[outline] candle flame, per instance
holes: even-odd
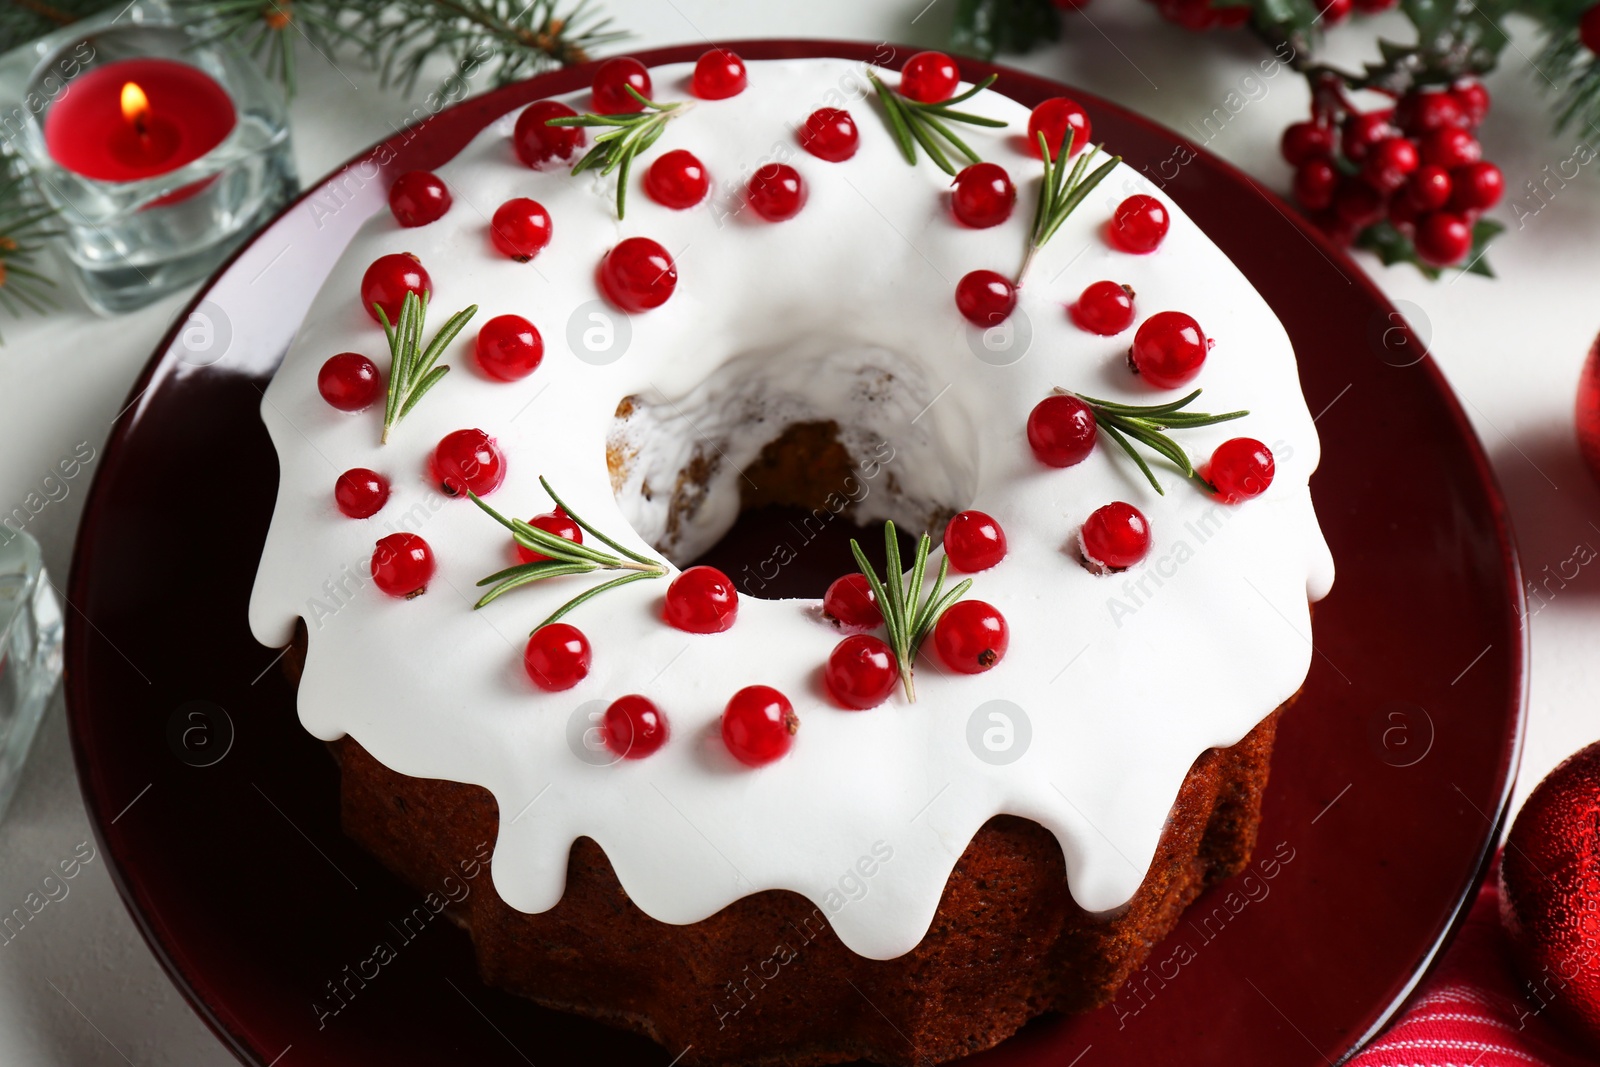
[[[150,111],[147,95],[138,84],[130,81],[125,83],[121,90],[120,104],[122,113],[126,121],[142,134]]]

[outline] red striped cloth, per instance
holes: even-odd
[[[1497,859],[1463,926],[1435,971],[1415,994],[1400,1015],[1376,1041],[1350,1062],[1349,1067],[1591,1067],[1597,1060],[1584,1054],[1576,1041],[1566,1037],[1541,1008],[1541,1001],[1520,977],[1510,958],[1506,936],[1498,919]]]

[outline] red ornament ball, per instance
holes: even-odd
[[[646,107],[628,92],[629,87],[647,100],[652,96],[652,84],[648,71],[639,61],[630,57],[620,57],[605,61],[597,68],[591,88],[593,111],[598,114],[621,114],[642,112]]]
[[[726,631],[735,623],[738,610],[738,594],[733,582],[721,570],[703,565],[689,568],[677,576],[668,587],[665,601],[664,618],[670,625],[689,633],[706,634]]]
[[[1595,831],[1600,822],[1600,742],[1584,748],[1553,770],[1532,792],[1513,823],[1499,868],[1500,914],[1511,943],[1513,959],[1530,986],[1554,993],[1545,1001],[1554,1018],[1595,1053],[1600,1055],[1600,968],[1594,956],[1600,941],[1600,909],[1596,908],[1596,886],[1600,884],[1600,844]]]
[[[598,275],[600,287],[608,299],[621,310],[632,313],[652,309],[664,304],[676,288],[678,273],[673,259],[663,246],[648,238],[634,237],[623,240],[602,259]]]
[[[1206,358],[1211,343],[1193,317],[1181,312],[1165,311],[1152,316],[1144,322],[1136,333],[1130,353],[1130,361],[1135,370],[1152,386],[1159,389],[1171,389],[1187,383],[1197,375]]]
[[[803,207],[808,197],[808,190],[799,172],[787,164],[770,163],[758,170],[748,183],[747,200],[756,213],[769,222],[785,221],[796,216]]]
[[[1075,396],[1056,394],[1048,397],[1037,405],[1030,414],[1026,431],[1030,447],[1040,461],[1052,467],[1066,467],[1074,465],[1086,458],[1094,448],[1097,434],[1097,420],[1092,410]]]
[[[691,91],[694,96],[708,100],[719,100],[729,98],[739,94],[747,87],[748,81],[745,65],[739,56],[728,50],[714,48],[701,55],[697,61],[691,80]]]
[[[1170,216],[1164,205],[1154,197],[1142,193],[1127,198],[1117,207],[1109,224],[1108,232],[1112,244],[1123,251],[1136,254],[1152,253],[1162,242],[1170,227]]]
[[[1000,224],[1010,217],[1017,197],[1016,189],[1004,168],[995,163],[983,162],[965,167],[954,179],[951,204],[953,213],[960,222],[972,228],[989,228]]]
[[[823,612],[843,629],[874,629],[884,621],[870,584],[866,577],[858,572],[842,576],[829,585],[822,602]]]
[[[335,501],[340,512],[350,518],[367,518],[381,510],[390,495],[390,487],[386,478],[377,472],[366,468],[354,468],[344,472],[337,478],[335,486]]]
[[[705,197],[710,187],[710,179],[705,167],[698,158],[686,150],[679,149],[668,152],[657,158],[646,172],[645,191],[658,203],[675,210],[683,210],[699,204]]]
[[[1225,442],[1214,451],[1207,472],[1207,477],[1225,503],[1237,503],[1260,496],[1271,485],[1275,472],[1275,462],[1271,451],[1259,441],[1248,438],[1235,438]]]
[[[538,687],[547,691],[559,691],[570,689],[588,675],[592,660],[592,651],[586,636],[574,626],[559,621],[541,627],[530,636],[524,652],[524,667],[529,677]]]
[[[397,323],[406,292],[416,292],[425,303],[432,294],[431,279],[417,257],[409,253],[396,253],[382,256],[375,260],[364,273],[360,288],[362,307],[375,322],[381,321],[375,307],[380,308],[391,324]]]
[[[832,108],[822,108],[810,113],[801,128],[799,138],[802,147],[814,156],[830,162],[842,162],[854,156],[859,146],[859,132],[848,111]]]
[[[602,722],[602,734],[605,745],[615,754],[626,759],[645,758],[660,749],[667,741],[670,733],[666,717],[651,700],[641,695],[633,694],[619,698],[606,709]]]
[[[839,704],[848,709],[861,710],[877,706],[889,698],[899,679],[895,656],[889,645],[877,637],[867,634],[856,634],[841,641],[830,654],[824,673],[825,682],[830,693]]]
[[[1151,536],[1147,520],[1137,508],[1124,502],[1113,502],[1094,511],[1082,526],[1079,537],[1080,547],[1091,568],[1101,573],[1124,570],[1140,562],[1149,552]]]
[[[973,509],[956,514],[946,526],[943,536],[943,545],[951,566],[955,571],[973,573],[988,569],[999,563],[1006,555],[1007,543],[1003,529],[997,521],[985,513]]]
[[[1129,286],[1110,281],[1099,281],[1088,286],[1069,310],[1073,322],[1084,330],[1102,336],[1112,336],[1131,327],[1135,317],[1134,294]]]
[[[563,509],[558,507],[554,511],[535,516],[528,520],[528,524],[537,529],[580,545],[584,541],[582,530]],[[513,541],[519,562],[526,563],[540,562],[552,558],[545,554]]]
[[[956,602],[941,615],[934,627],[933,640],[941,661],[951,670],[965,674],[981,673],[993,668],[1004,656],[1009,646],[1009,628],[1002,614],[989,603],[975,600],[962,600]]]
[[[498,207],[492,218],[490,229],[492,244],[504,255],[519,262],[528,262],[550,242],[552,228],[550,216],[541,204],[529,198],[512,198]]]
[[[496,441],[481,429],[462,429],[446,435],[437,445],[430,464],[434,480],[448,496],[464,496],[469,491],[480,496],[488,495],[503,482],[506,471],[505,458]]]
[[[330,357],[319,370],[317,382],[319,393],[328,404],[342,411],[353,412],[366,408],[376,400],[383,386],[381,374],[375,364],[367,357],[358,353],[346,352]]]
[[[752,685],[739,690],[730,698],[723,715],[721,729],[724,744],[735,758],[749,766],[760,766],[774,761],[789,752],[800,724],[789,700],[779,690],[763,685]]]
[[[475,356],[481,368],[491,377],[504,382],[520,380],[533,372],[541,364],[544,349],[541,335],[533,324],[520,316],[509,314],[490,319],[479,332],[475,345]]]
[[[959,72],[955,63],[948,55],[935,51],[925,51],[909,57],[902,69],[899,90],[901,94],[911,100],[924,103],[936,103],[952,97],[959,82]]]
[[[1042,158],[1038,135],[1043,134],[1052,159],[1058,159],[1069,128],[1073,134],[1071,154],[1075,155],[1088,146],[1092,130],[1091,122],[1085,110],[1073,100],[1063,97],[1054,97],[1046,100],[1033,109],[1030,115],[1027,132],[1027,152],[1035,158]]]
[[[551,119],[576,117],[577,113],[571,107],[555,101],[543,100],[531,104],[518,116],[512,136],[513,149],[520,160],[529,167],[538,168],[554,160],[570,160],[587,141],[582,127],[549,126]]]
[[[389,193],[389,204],[396,221],[403,227],[418,227],[435,221],[444,215],[451,206],[452,197],[445,183],[430,171],[410,171],[399,176],[391,187]]]
[[[378,540],[370,562],[370,572],[374,582],[382,592],[393,597],[407,599],[423,594],[436,569],[436,563],[430,545],[420,536],[407,532],[398,532]]]
[[[992,327],[1004,321],[1015,308],[1017,300],[1016,286],[1006,277],[990,270],[976,270],[964,275],[957,285],[956,302],[959,313],[975,326],[982,328]]]

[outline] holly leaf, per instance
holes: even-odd
[[[1485,218],[1478,220],[1473,229],[1473,243],[1468,254],[1466,272],[1494,278],[1495,274],[1489,265],[1485,254],[1488,244],[1507,228],[1501,222]]]
[[[1421,260],[1412,241],[1389,222],[1384,221],[1369,226],[1360,233],[1355,242],[1355,246],[1374,252],[1386,267],[1401,263],[1410,263],[1431,280],[1437,281],[1445,272]],[[1474,226],[1472,244],[1462,264],[1455,269],[1492,278],[1496,276],[1488,263],[1485,252],[1490,242],[1505,229],[1504,225],[1492,219],[1480,219]]]
[[[1060,37],[1060,17],[1051,0],[959,0],[950,39],[951,48],[987,60],[1001,52],[1025,53],[1043,42],[1054,42]]]

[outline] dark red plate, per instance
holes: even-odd
[[[274,500],[276,458],[257,414],[261,393],[314,289],[340,252],[359,212],[338,210],[352,189],[387,180],[364,162],[384,158],[386,173],[443,164],[492,119],[532,99],[585,86],[587,69],[557,72],[459,105],[373,149],[266,228],[197,298],[199,332],[170,335],[144,372],[100,462],[71,571],[67,693],[75,750],[87,806],[130,912],[177,983],[230,1049],[250,1064],[309,1065],[667,1063],[673,1056],[638,1038],[534,1007],[479,983],[466,937],[443,921],[400,933],[420,898],[339,833],[336,773],[321,745],[300,730],[289,685],[246,627],[246,604]],[[1325,447],[1313,494],[1340,572],[1332,595],[1316,609],[1314,662],[1301,699],[1282,723],[1256,868],[1202,898],[1111,1007],[1081,1018],[1044,1018],[980,1060],[993,1064],[1150,1064],[1321,1067],[1350,1053],[1395,1011],[1453,930],[1504,817],[1520,746],[1525,664],[1521,585],[1504,507],[1481,448],[1430,357],[1365,275],[1244,175],[1137,116],[1071,89],[1090,111],[1096,133],[1166,189],[1246,272],[1289,329]],[[884,46],[766,40],[735,45],[747,59],[829,56],[884,62]],[[966,62],[967,77],[997,72],[1001,91],[1029,105],[1069,90],[1023,73]],[[642,54],[650,64],[692,59],[705,49],[700,44]],[[381,968],[369,962],[379,941],[397,950]]]

